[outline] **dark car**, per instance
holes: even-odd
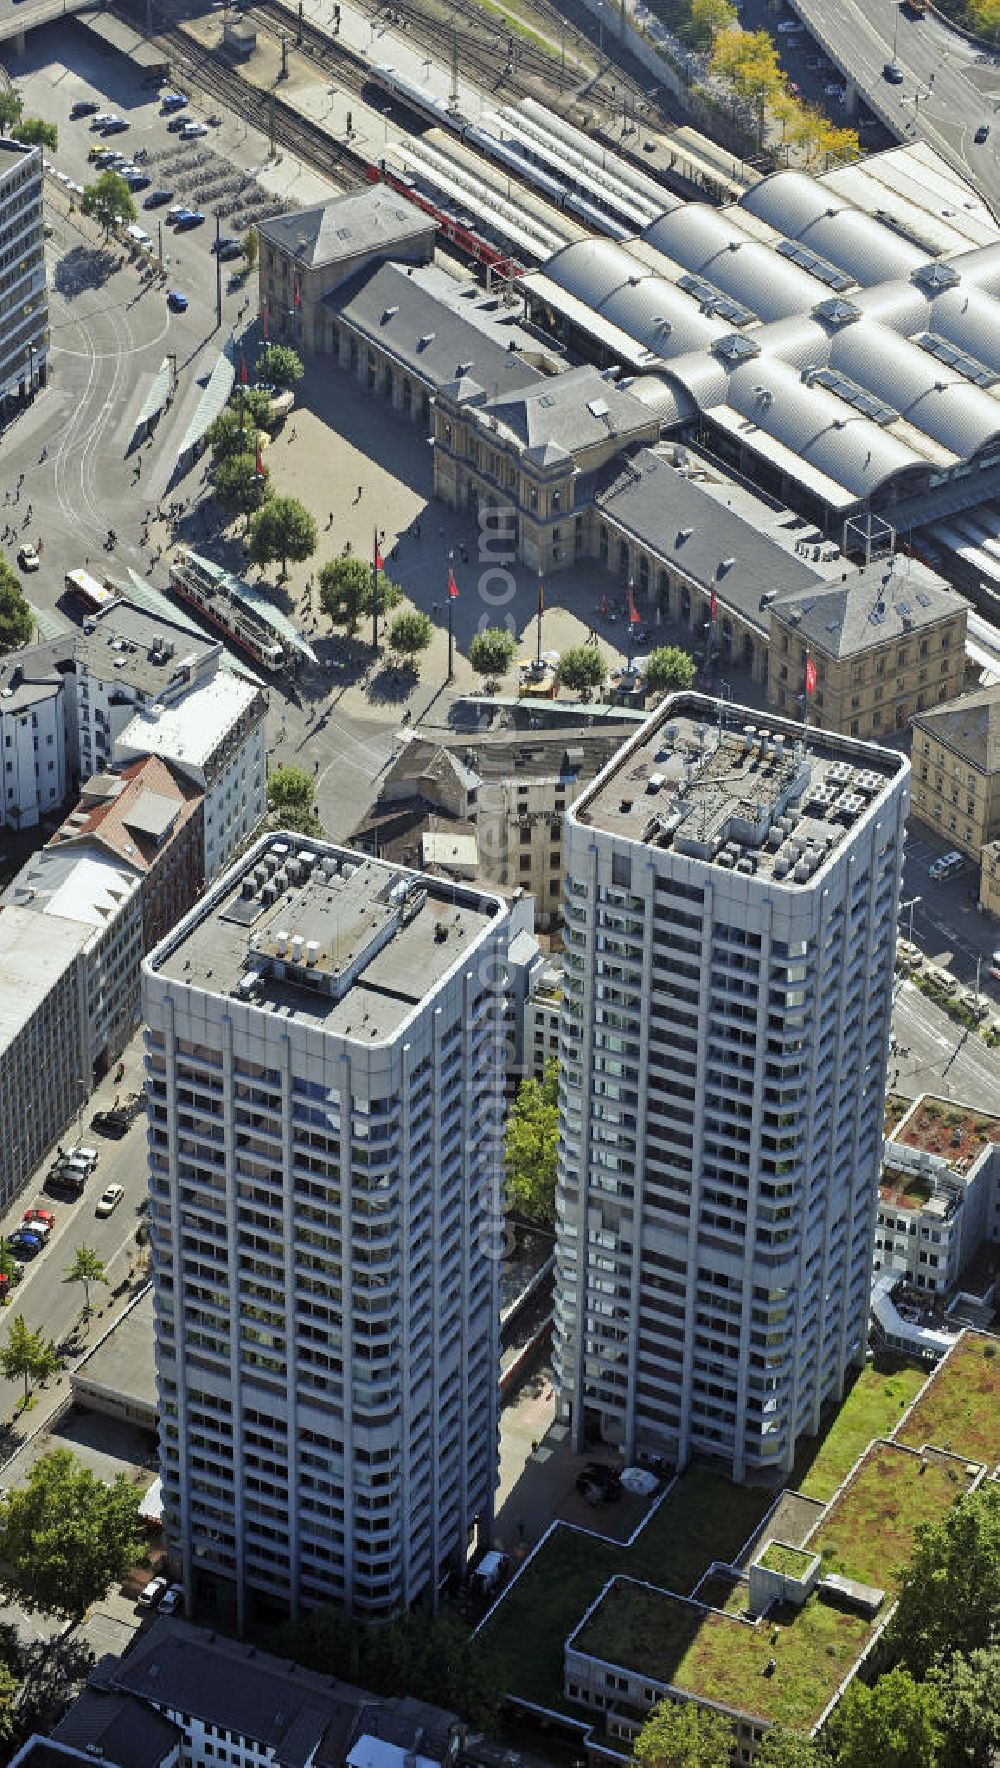
[[[43,1244],[42,1238],[26,1229],[20,1229],[9,1237],[8,1244],[11,1250],[22,1257],[33,1258],[41,1251]]]
[[[581,1471],[576,1480],[576,1490],[592,1503],[613,1502],[621,1497],[620,1475],[616,1470],[603,1464],[592,1463],[586,1465]]]
[[[221,256],[224,255],[225,250],[234,245],[239,249],[239,241],[233,236],[222,234],[212,242],[211,250]]]
[[[130,1126],[130,1120],[126,1114],[118,1110],[111,1109],[104,1111],[100,1111],[91,1119],[91,1127],[97,1132],[115,1139],[121,1139],[127,1132]]]
[[[243,246],[238,240],[222,240],[217,247],[217,253],[220,260],[225,262],[235,260],[243,255]]]
[[[99,108],[98,102],[91,100],[78,100],[72,106],[70,116],[71,120],[77,120],[87,116],[97,115]]]
[[[172,133],[179,133],[185,126],[187,120],[181,115],[172,116],[167,125],[168,131]]]
[[[180,290],[172,289],[167,293],[167,303],[170,310],[178,313],[186,311],[188,306],[188,300],[186,295]]]
[[[127,182],[131,191],[136,194],[141,190],[148,188],[152,181],[150,177],[143,173],[137,173],[127,178]]]
[[[174,195],[173,189],[154,189],[144,200],[144,208],[151,209],[162,206],[172,200]]]
[[[990,128],[988,124],[981,124],[976,130],[974,139],[977,144],[981,144],[985,142],[989,136]]]
[[[116,117],[102,127],[102,135],[107,136],[127,131],[130,126],[128,121],[124,118]]]
[[[206,218],[201,211],[188,211],[177,219],[176,228],[178,232],[192,229],[203,224]]]
[[[890,61],[884,65],[883,72],[883,77],[888,83],[896,85],[903,83],[904,77],[904,73],[902,67],[896,61]]]

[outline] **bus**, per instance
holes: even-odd
[[[65,578],[65,589],[89,612],[100,613],[119,599],[115,592],[99,582],[86,571],[77,569],[67,572]]]

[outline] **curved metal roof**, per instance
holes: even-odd
[[[623,248],[607,239],[591,238],[571,243],[555,252],[544,264],[545,274],[560,287],[597,309],[617,287],[648,275],[649,271]]]
[[[832,200],[830,194],[807,172],[785,169],[763,178],[741,196],[737,206],[748,210],[788,237],[798,237],[804,228],[829,210]]]
[[[954,254],[948,261],[960,275],[962,284],[974,285],[995,295],[1000,293],[1000,239],[993,243],[961,254]]]
[[[695,203],[660,218],[642,233],[645,241],[690,271],[703,275],[724,293],[750,308],[765,323],[808,309],[830,292],[818,278],[733,225],[730,217]]]
[[[640,283],[621,285],[599,305],[601,315],[646,345],[649,350],[666,359],[700,347],[707,348],[715,338],[732,329],[731,325],[702,312],[696,300],[672,284],[648,274]]]
[[[931,303],[928,293],[908,278],[898,278],[853,291],[850,298],[861,310],[866,320],[882,324],[907,336],[928,325]]]
[[[905,419],[959,457],[973,456],[992,436],[1000,434],[1000,402],[906,338],[888,328],[874,324],[859,324],[847,327],[831,341],[830,364],[892,407]]]
[[[1000,317],[995,299],[979,288],[964,285],[942,292],[931,305],[927,329],[938,333],[988,367],[1000,371]]]
[[[873,284],[893,277],[904,277],[927,261],[927,252],[903,239],[869,215],[846,207],[830,205],[827,211],[796,233],[796,237],[863,285]]]
[[[743,364],[729,376],[728,403],[766,434],[773,436],[786,448],[859,498],[867,496],[895,473],[925,464],[913,450],[878,424],[856,412],[834,394],[819,386],[807,386],[789,365],[774,359]],[[753,445],[765,455],[767,446]]]

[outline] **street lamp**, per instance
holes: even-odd
[[[454,550],[449,548],[448,557],[448,591],[447,598],[448,620],[448,665],[447,678],[449,682],[453,679],[453,608],[455,597],[452,588],[454,581],[453,565],[454,561]]]
[[[908,936],[908,942],[913,945],[913,914],[915,906],[922,902],[922,895],[916,895],[907,902],[900,904],[901,913],[909,909]]]

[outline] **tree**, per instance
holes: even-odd
[[[212,451],[214,464],[230,456],[255,452],[257,444],[257,422],[248,401],[244,398],[242,412],[239,402],[230,403],[211,424],[206,434],[206,439]],[[268,395],[259,395],[266,400]]]
[[[15,1254],[4,1237],[0,1237],[0,1275],[8,1279],[8,1294],[15,1281],[17,1262]]]
[[[249,515],[260,508],[269,495],[269,478],[266,470],[258,475],[256,454],[251,453],[231,453],[218,460],[213,473],[213,487],[215,499],[223,509],[235,515]]]
[[[85,1311],[90,1314],[90,1286],[92,1282],[108,1285],[108,1279],[104,1263],[93,1249],[86,1246],[77,1246],[73,1263],[66,1271],[65,1278],[66,1282],[83,1282],[85,1290]]]
[[[562,653],[559,660],[558,671],[560,682],[575,692],[587,692],[593,688],[603,686],[607,673],[606,663],[598,651],[592,646],[579,646]]]
[[[0,654],[17,648],[30,642],[34,629],[34,619],[30,608],[23,595],[19,578],[6,560],[0,555]]]
[[[284,345],[272,344],[265,347],[257,359],[255,372],[258,380],[288,389],[303,378],[304,366],[296,350]]]
[[[397,614],[389,630],[388,639],[391,649],[403,656],[415,668],[417,656],[430,645],[434,630],[430,617],[421,611],[412,610]]]
[[[693,658],[679,646],[668,645],[655,648],[649,655],[645,675],[647,687],[654,691],[691,688],[694,683],[696,668]]]
[[[738,13],[729,0],[691,0],[690,21],[683,29],[682,34],[685,41],[696,49],[708,49],[716,36],[720,31],[738,26]]]
[[[558,1062],[553,1058],[546,1064],[542,1080],[530,1077],[522,1081],[508,1115],[505,1134],[506,1197],[508,1205],[526,1217],[548,1228],[554,1225],[558,1136]]]
[[[244,235],[241,243],[244,260],[248,272],[252,272],[256,266],[259,254],[259,238],[256,227],[250,227]]]
[[[898,1667],[879,1678],[870,1688],[856,1678],[848,1687],[826,1726],[837,1768],[915,1768],[938,1768],[942,1738],[940,1697],[932,1685],[917,1683],[906,1668]]]
[[[755,1759],[755,1768],[828,1768],[830,1758],[823,1747],[809,1738],[776,1724],[766,1732],[763,1743]]]
[[[288,809],[303,810],[311,809],[315,798],[314,780],[311,774],[300,768],[290,765],[278,765],[272,769],[268,777],[267,788],[268,803],[271,808],[282,810]]]
[[[728,1768],[734,1740],[733,1725],[723,1715],[697,1705],[693,1701],[675,1702],[664,1700],[652,1709],[634,1745],[634,1760],[643,1768]]]
[[[321,567],[318,577],[321,605],[334,626],[343,626],[352,635],[356,632],[366,595],[370,598],[371,586],[371,566],[356,557],[348,556],[331,561]]]
[[[475,635],[470,643],[469,658],[472,668],[479,674],[486,678],[503,676],[509,669],[515,655],[516,645],[513,635],[503,628],[489,627]]]
[[[100,174],[95,183],[85,186],[80,206],[84,214],[97,220],[103,228],[106,239],[113,227],[134,223],[137,213],[130,189],[125,179],[111,169]]]
[[[24,1606],[79,1621],[91,1604],[105,1595],[112,1583],[120,1580],[143,1549],[144,1534],[138,1511],[139,1495],[123,1472],[110,1483],[99,1478],[68,1449],[59,1449],[33,1463],[24,1486],[12,1489],[0,1503],[0,1560],[7,1583]]]
[[[19,1314],[11,1322],[6,1343],[0,1350],[0,1371],[6,1379],[12,1380],[23,1376],[25,1387],[25,1404],[29,1397],[31,1381],[45,1381],[59,1369],[59,1358],[54,1343],[46,1339],[40,1331],[31,1331],[23,1316]]]
[[[17,92],[13,90],[2,90],[0,94],[0,135],[6,136],[13,127],[19,122],[23,108],[23,101]]]
[[[250,555],[259,565],[280,560],[282,577],[286,577],[289,559],[300,562],[310,557],[316,548],[318,538],[315,520],[306,508],[295,498],[284,496],[271,498],[257,512],[251,521],[248,540]]]
[[[1000,1559],[1000,1485],[988,1482],[950,1508],[939,1521],[917,1527],[915,1550],[904,1573],[898,1606],[890,1628],[890,1641],[902,1663],[917,1677],[925,1676],[933,1663],[944,1663],[955,1651],[971,1652],[1000,1639],[1000,1578],[996,1575]]]
[[[58,148],[58,125],[39,118],[24,118],[17,127],[17,138],[24,145],[41,145],[54,153]]]
[[[992,1768],[1000,1758],[1000,1702],[996,1696],[1000,1686],[1000,1642],[966,1654],[957,1652],[946,1665],[932,1667],[926,1680],[940,1698],[944,1729],[944,1739],[941,1755],[941,1768]]]
[[[253,421],[257,428],[267,428],[272,420],[273,410],[271,396],[262,388],[242,387],[231,396],[230,404],[238,410],[242,407],[245,416]]]

